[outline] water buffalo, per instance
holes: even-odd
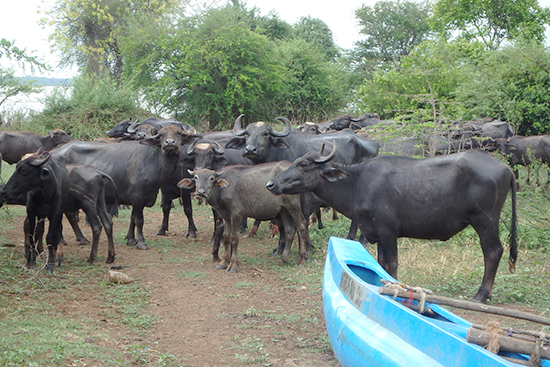
[[[275,131],[264,122],[256,122],[248,125],[244,131],[241,127],[241,120],[244,115],[240,115],[235,121],[233,132],[236,136],[224,146],[230,149],[242,149],[243,156],[257,163],[281,161],[287,160],[291,162],[310,151],[319,151],[325,147],[330,150],[334,146],[338,146],[335,161],[346,164],[350,164],[359,162],[366,158],[378,155],[379,144],[377,141],[362,137],[347,129],[328,134],[312,135],[291,129],[290,121],[283,117],[276,118],[284,123],[285,127],[281,132]]]
[[[358,118],[355,118],[347,114],[333,119],[328,122],[330,129],[335,130],[351,129],[355,130],[360,129],[364,127],[377,125],[383,122],[380,118],[379,114],[375,113],[370,113],[368,112]]]
[[[173,200],[177,198],[181,198],[185,214],[188,220],[188,230],[186,234],[186,238],[195,238],[197,229],[194,223],[192,210],[191,191],[178,188],[177,183],[184,178],[189,178],[188,170],[192,170],[196,167],[203,168],[218,169],[228,164],[252,164],[251,161],[243,157],[241,153],[237,151],[226,151],[217,141],[225,142],[234,135],[229,132],[210,132],[198,136],[194,144],[189,145],[187,149],[180,152],[180,160],[177,168],[174,173],[161,187],[161,205],[163,213],[163,221],[160,228],[156,232],[157,235],[165,235],[169,227],[169,218]]]
[[[62,207],[63,200],[69,191],[69,182],[67,169],[65,165],[51,158],[51,152],[45,152],[39,155],[31,154],[18,162],[16,170],[1,191],[1,196],[9,202],[19,198],[24,198],[27,212],[26,228],[28,228],[28,242],[30,247],[26,251],[27,268],[33,268],[37,257],[35,230],[37,223],[45,218],[49,219],[49,226],[46,238],[48,252],[47,269],[50,273],[54,273],[54,260],[61,237],[63,212]]]
[[[343,163],[353,163],[358,162],[365,158],[377,156],[379,145],[376,141],[359,136],[349,129],[330,134],[310,135],[297,130],[292,130],[290,121],[283,117],[276,118],[284,123],[285,128],[280,132],[274,130],[264,122],[256,122],[248,125],[244,131],[241,127],[241,121],[243,114],[236,119],[233,130],[235,137],[227,142],[225,147],[229,149],[243,149],[243,155],[256,163],[261,163],[287,160],[292,161],[312,150],[319,151],[325,144],[329,150],[334,143],[338,147],[336,160]]]
[[[10,165],[18,162],[25,154],[37,152],[39,150],[44,151],[48,151],[59,145],[66,143],[72,140],[70,136],[62,130],[56,128],[55,130],[49,131],[47,136],[43,136],[29,132],[0,132],[0,165],[2,159]]]
[[[525,166],[529,173],[529,165],[537,160],[547,165],[550,163],[550,136],[546,135],[541,135],[539,136],[530,136],[526,137],[522,136],[514,136],[507,139],[501,138],[495,139],[497,149],[508,158],[509,164],[513,169],[517,179],[518,176],[518,172],[515,166],[520,165]]]
[[[306,221],[302,213],[300,202],[300,195],[288,195],[276,196],[272,195],[266,190],[265,186],[268,181],[289,166],[291,162],[274,162],[251,166],[239,165],[225,167],[223,171],[215,171],[207,169],[194,170],[192,179],[183,179],[179,184],[180,188],[195,189],[195,196],[206,200],[220,215],[224,221],[223,230],[223,240],[225,248],[225,256],[217,268],[223,268],[229,271],[236,271],[238,263],[237,251],[239,240],[239,228],[242,218],[250,217],[262,220],[267,220],[279,218],[283,224],[281,235],[285,239],[281,258],[283,262],[287,261],[292,242],[297,228],[299,239],[299,257],[298,264],[304,264],[307,259],[306,248]],[[219,236],[215,240],[219,243]]]
[[[144,124],[152,126],[155,130],[160,131],[163,127],[172,125],[176,126],[181,129],[187,134],[192,135],[196,133],[195,129],[191,126],[172,119],[160,119],[152,117],[146,119],[140,123],[138,116],[134,116],[135,120],[128,119],[121,122],[114,127],[106,133],[108,137],[113,138],[121,138],[125,137],[127,133],[133,134],[130,132],[136,129],[140,125]]]
[[[479,236],[484,258],[485,270],[481,285],[473,300],[484,303],[490,296],[496,273],[503,250],[499,236],[499,218],[509,190],[512,189],[512,211],[510,257],[510,272],[514,269],[517,254],[516,235],[516,188],[514,175],[507,165],[483,151],[477,150],[425,159],[394,156],[379,156],[354,165],[344,165],[331,161],[334,156],[334,150],[326,157],[317,152],[311,152],[296,160],[292,166],[270,181],[266,186],[274,194],[295,194],[310,191],[337,210],[355,221],[368,241],[377,244],[378,261],[390,275],[396,277],[398,265],[397,238],[402,237],[447,240],[471,224]]]
[[[117,189],[119,203],[133,206],[128,233],[126,237],[128,245],[135,245],[140,249],[148,249],[143,233],[143,208],[154,205],[160,187],[173,176],[180,160],[180,152],[186,144],[190,144],[198,137],[194,135],[189,135],[177,127],[172,125],[160,129],[155,137],[139,141],[123,141],[117,144],[111,144],[75,141],[53,150],[51,154],[64,158],[67,163],[89,165],[109,175],[113,180]]]

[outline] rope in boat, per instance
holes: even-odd
[[[412,305],[413,297],[414,293],[420,294],[420,299],[418,302],[418,312],[422,314],[425,310],[425,303],[427,294],[432,294],[432,291],[419,287],[413,287],[397,282],[390,281],[386,280],[381,280],[385,287],[394,292],[393,298],[394,300],[398,297],[400,292],[404,292],[402,298],[409,300],[405,303],[410,309]]]

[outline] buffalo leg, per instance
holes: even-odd
[[[224,226],[224,221],[214,209],[213,211],[215,214],[214,218],[215,226],[214,233],[212,239],[213,246],[212,249],[213,261],[220,261],[219,254],[219,248],[223,237],[225,245]]]
[[[397,239],[396,235],[390,234],[380,234],[379,240],[377,246],[378,259],[378,263],[393,277],[397,279],[398,260]]]
[[[53,215],[49,218],[49,225],[48,232],[46,236],[46,242],[48,249],[48,260],[46,268],[49,273],[54,274],[54,267],[55,263],[60,267],[62,259],[55,259],[56,254],[59,243],[61,239],[62,229],[62,217],[63,213],[60,212]]]
[[[128,232],[125,238],[127,241],[127,246],[134,246],[136,245],[135,234],[135,223],[133,213],[134,208],[133,210],[132,208],[132,214],[130,218],[130,222]]]
[[[281,218],[284,228],[284,232],[285,242],[283,250],[281,255],[281,259],[284,264],[288,263],[288,259],[296,231],[296,227],[295,223],[290,215],[287,211],[281,211]],[[281,236],[283,235],[281,232]]]
[[[77,212],[66,212],[65,215],[74,232],[76,237],[77,237],[77,244],[80,245],[89,245],[89,242],[83,234],[80,229],[78,223]]]
[[[167,198],[163,193],[161,196],[161,206],[163,214],[163,220],[160,228],[156,231],[156,235],[166,235],[166,231],[168,230],[169,222],[169,218],[172,205],[172,200]]]
[[[299,244],[299,254],[298,265],[304,265],[308,258],[307,251],[307,240],[309,237],[309,231],[308,227],[307,222],[301,210],[293,210],[295,211],[289,212],[294,226],[294,230],[292,233],[291,241],[293,240],[294,234],[297,230],[298,234]],[[291,244],[287,244],[289,250],[284,249],[288,256],[292,242],[289,243]]]
[[[191,194],[191,190],[182,190],[181,194],[182,202],[184,210],[184,213],[188,221],[188,230],[185,237],[188,238],[197,238],[197,229],[194,222],[193,218],[193,214]]]
[[[256,219],[252,227],[249,232],[245,235],[245,238],[248,238],[256,236],[258,230],[260,225],[261,221]],[[242,222],[241,223],[240,229],[243,229]],[[244,229],[246,229],[246,225],[245,223]],[[243,230],[241,233],[244,232]],[[246,221],[246,218],[245,219]]]
[[[499,238],[498,227],[498,220],[497,223],[492,223],[481,225],[480,224],[472,225],[478,234],[480,239],[480,243],[484,259],[484,273],[481,285],[478,291],[471,300],[475,302],[485,303],[491,296],[492,288],[499,264],[501,258],[503,253],[503,248]]]
[[[33,269],[35,265],[36,259],[38,253],[36,248],[35,235],[33,232],[35,231],[35,224],[30,222],[35,222],[35,218],[29,218],[28,214],[24,221],[25,246],[25,257],[27,261],[26,266],[29,269]]]
[[[143,211],[144,208],[143,205],[132,205],[132,217],[134,221],[136,232],[136,248],[143,250],[148,249],[143,233],[144,220]]]
[[[99,198],[98,197],[97,210],[98,214],[106,234],[108,241],[108,255],[105,263],[110,263],[114,262],[115,258],[115,253],[113,235],[113,225],[112,220],[108,212],[105,201],[105,197],[103,192],[101,192]]]
[[[241,218],[231,218],[231,221],[228,226],[230,231],[229,235],[230,251],[229,263],[226,271],[233,272],[237,272],[238,264],[238,258],[237,251],[238,253],[239,235],[239,225],[241,221]]]
[[[92,264],[97,257],[99,239],[101,232],[102,227],[98,216],[97,209],[97,203],[87,200],[82,203],[82,209],[86,215],[90,226],[92,230],[92,244],[91,248],[90,255],[87,261],[88,263]]]

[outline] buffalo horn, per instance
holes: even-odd
[[[333,147],[331,153],[327,156],[322,156],[323,152],[324,148],[324,144],[323,146],[320,153],[321,155],[321,157],[315,160],[316,163],[324,163],[330,161],[334,156],[336,152],[336,145],[334,141],[332,143]]]
[[[187,171],[191,176],[194,176],[194,171],[190,170],[189,168]]]
[[[36,166],[40,166],[44,164],[48,161],[51,156],[52,155],[48,152],[45,152],[43,153],[31,162],[30,163],[31,165]]]
[[[131,134],[133,134],[137,131],[135,129],[139,124],[138,122],[134,122],[130,124],[127,129],[127,132]]]
[[[214,141],[212,143],[214,147],[214,151],[217,155],[221,155],[224,154],[224,149],[218,142]]]
[[[218,173],[218,170],[215,174],[215,177],[219,177],[219,176],[223,175],[224,171],[219,171]]]
[[[237,136],[242,136],[247,132],[244,130],[242,130],[241,124],[241,120],[244,115],[245,114],[242,114],[236,119],[233,130],[233,134]]]
[[[290,134],[291,130],[291,124],[289,120],[287,118],[283,117],[278,117],[275,119],[283,122],[285,126],[283,130],[284,131],[279,132],[273,131],[270,133],[274,136],[281,137],[284,137]]]
[[[197,142],[203,138],[201,135],[197,140],[194,141],[192,145],[188,147],[187,154],[189,155],[193,155],[195,153],[195,149]]]

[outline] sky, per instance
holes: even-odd
[[[359,27],[354,12],[363,5],[374,6],[377,0],[347,0],[325,1],[283,0],[241,0],[246,3],[248,8],[255,6],[259,8],[262,15],[266,15],[272,10],[276,12],[283,21],[293,24],[302,16],[309,16],[320,19],[326,23],[333,33],[334,40],[337,45],[346,49],[352,48],[355,42],[360,40]],[[44,30],[37,24],[41,16],[38,12],[38,7],[44,4],[46,8],[53,4],[56,0],[16,0],[14,1],[4,1],[1,7],[2,15],[0,22],[0,37],[11,41],[15,40],[17,46],[27,50],[33,55],[39,56],[48,64],[55,68],[55,72],[47,73],[42,76],[57,77],[70,77],[75,74],[75,70],[63,70],[56,68],[58,57],[50,52],[48,40],[49,29]],[[539,0],[539,4],[544,7],[550,7],[550,0]],[[3,56],[0,60],[1,66],[6,66],[7,59]],[[16,72],[19,76],[29,74],[30,70]],[[212,0],[213,3],[223,4],[226,0]],[[203,4],[205,0],[193,0]]]
[[[266,15],[272,10],[276,12],[283,21],[293,24],[302,16],[309,16],[320,19],[326,23],[333,33],[334,43],[343,48],[352,48],[354,43],[360,39],[359,29],[355,15],[355,11],[363,5],[373,6],[377,0],[339,0],[335,2],[331,1],[277,0],[243,0],[248,8],[259,7],[261,15]],[[16,45],[29,51],[34,55],[41,56],[44,61],[54,67],[57,63],[57,55],[50,53],[48,39],[49,29],[43,29],[37,24],[41,16],[38,12],[38,7],[46,3],[46,8],[54,4],[56,0],[17,0],[15,1],[4,1],[1,7],[2,15],[0,22],[0,37],[11,41],[15,40]],[[72,70],[61,70],[57,69],[52,73],[47,73],[42,76],[57,77],[71,77],[76,72]],[[0,60],[1,66],[6,66],[7,59],[3,56]],[[21,75],[29,74],[29,70],[16,72]],[[218,2],[222,4],[226,1],[220,1]]]

